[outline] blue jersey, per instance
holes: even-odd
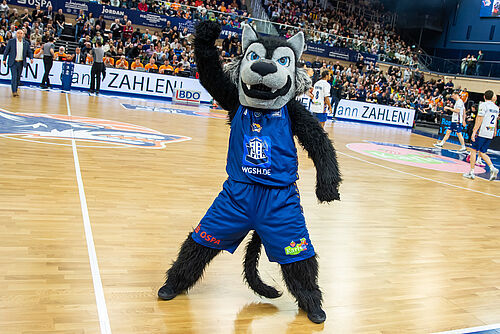
[[[240,182],[254,184],[260,184],[271,186],[285,187],[295,182],[298,178],[298,165],[297,154],[291,128],[291,123],[286,105],[279,110],[266,112],[256,111],[240,105],[231,123],[231,129],[226,170],[230,179]]]

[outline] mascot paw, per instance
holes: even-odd
[[[311,321],[314,323],[319,324],[323,323],[326,319],[326,314],[322,309],[318,309],[318,310],[308,312],[307,315],[310,321]]]
[[[340,195],[338,191],[337,186],[320,186],[318,185],[316,189],[316,195],[318,199],[321,203],[324,202],[331,202],[336,200],[340,200]]]
[[[221,26],[217,23],[210,21],[203,21],[196,25],[195,32],[195,41],[208,43],[212,44],[218,39],[221,32]]]
[[[166,285],[165,285],[161,287],[158,292],[158,297],[163,300],[170,300],[176,297],[178,293],[175,292],[173,288]]]

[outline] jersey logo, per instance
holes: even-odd
[[[73,116],[54,114],[20,113],[13,113],[0,109],[0,136],[5,137],[10,137],[14,139],[54,144],[53,139],[90,141],[101,145],[92,147],[107,147],[101,144],[109,144],[122,146],[135,147],[152,148],[157,149],[164,148],[166,143],[185,141],[192,139],[184,136],[165,134],[152,129],[140,126],[116,121],[77,116]]]
[[[287,255],[297,255],[303,251],[307,250],[307,247],[308,243],[307,243],[305,238],[301,238],[299,244],[296,244],[293,240],[290,244],[290,245],[284,248],[286,256]]]
[[[244,148],[243,165],[247,166],[251,166],[268,167],[271,165],[271,145],[269,137],[250,137],[245,135],[244,140]]]
[[[255,132],[261,133],[259,132],[262,130],[262,126],[261,125],[257,123],[253,123],[251,127],[252,127],[252,131]]]

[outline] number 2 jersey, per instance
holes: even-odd
[[[255,183],[269,186],[284,187],[294,183],[298,178],[298,163],[296,149],[291,128],[291,123],[286,105],[278,110],[262,111],[240,106],[237,111],[231,123],[231,128],[226,170],[230,179],[240,182],[253,184]]]
[[[480,104],[478,112],[478,116],[483,116],[482,124],[481,124],[478,135],[481,137],[491,139],[493,138],[499,114],[499,107],[495,105],[492,101],[488,101]]]

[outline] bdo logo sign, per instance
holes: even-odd
[[[199,91],[194,91],[183,89],[174,89],[173,102],[175,103],[193,105],[198,105],[200,104],[201,94]]]

